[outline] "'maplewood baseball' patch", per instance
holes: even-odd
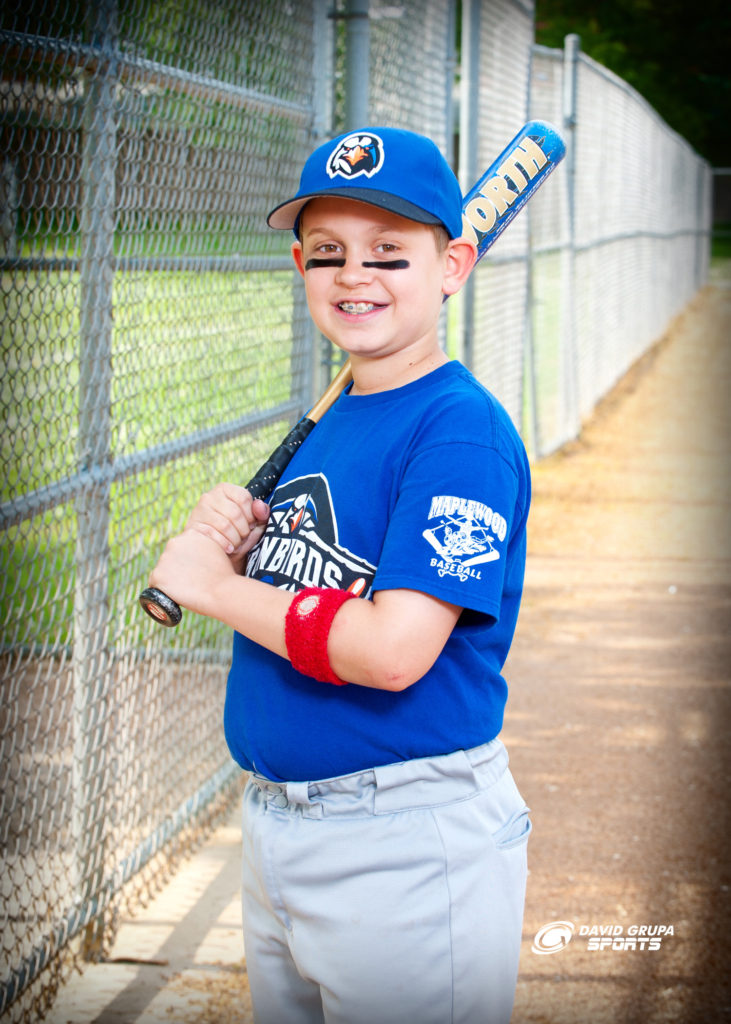
[[[482,502],[449,495],[439,495],[432,498],[428,518],[431,525],[423,532],[423,536],[437,554],[430,561],[430,565],[436,569],[440,577],[455,576],[464,582],[469,579],[482,579],[480,565],[499,560],[500,556],[499,547],[507,536],[507,521],[501,514]]]

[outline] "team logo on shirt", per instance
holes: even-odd
[[[339,544],[337,527],[330,491],[325,476],[319,474],[297,478],[277,487],[270,502],[271,514],[266,531],[249,556],[246,569],[247,575],[267,582],[279,588],[295,592],[308,587],[325,587],[349,590],[359,596],[367,597],[375,575],[375,567]]]
[[[430,565],[436,569],[440,577],[453,576],[463,581],[482,578],[479,566],[500,559],[500,553],[496,545],[502,543],[507,535],[507,521],[501,514],[479,501],[445,495],[432,497],[428,518],[433,524],[421,534],[435,551],[437,556],[431,558]]]

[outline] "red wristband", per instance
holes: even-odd
[[[291,603],[285,618],[285,641],[290,661],[296,670],[320,681],[340,685],[348,684],[334,673],[330,664],[327,649],[328,636],[336,613],[347,600],[356,597],[352,592],[333,588],[313,588],[300,591]]]

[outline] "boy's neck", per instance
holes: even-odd
[[[367,395],[396,389],[425,376],[449,361],[449,357],[439,348],[422,356],[415,356],[413,352],[402,352],[393,354],[386,358],[376,359],[351,355],[351,362],[353,373],[353,384],[351,395]]]

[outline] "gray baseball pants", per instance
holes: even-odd
[[[396,764],[317,782],[276,783],[254,775],[248,779],[244,797],[243,824],[244,846],[243,905],[245,950],[256,1022],[270,1024],[508,1024],[517,980],[527,868],[528,811],[510,774],[506,747],[498,739],[472,750]]]

